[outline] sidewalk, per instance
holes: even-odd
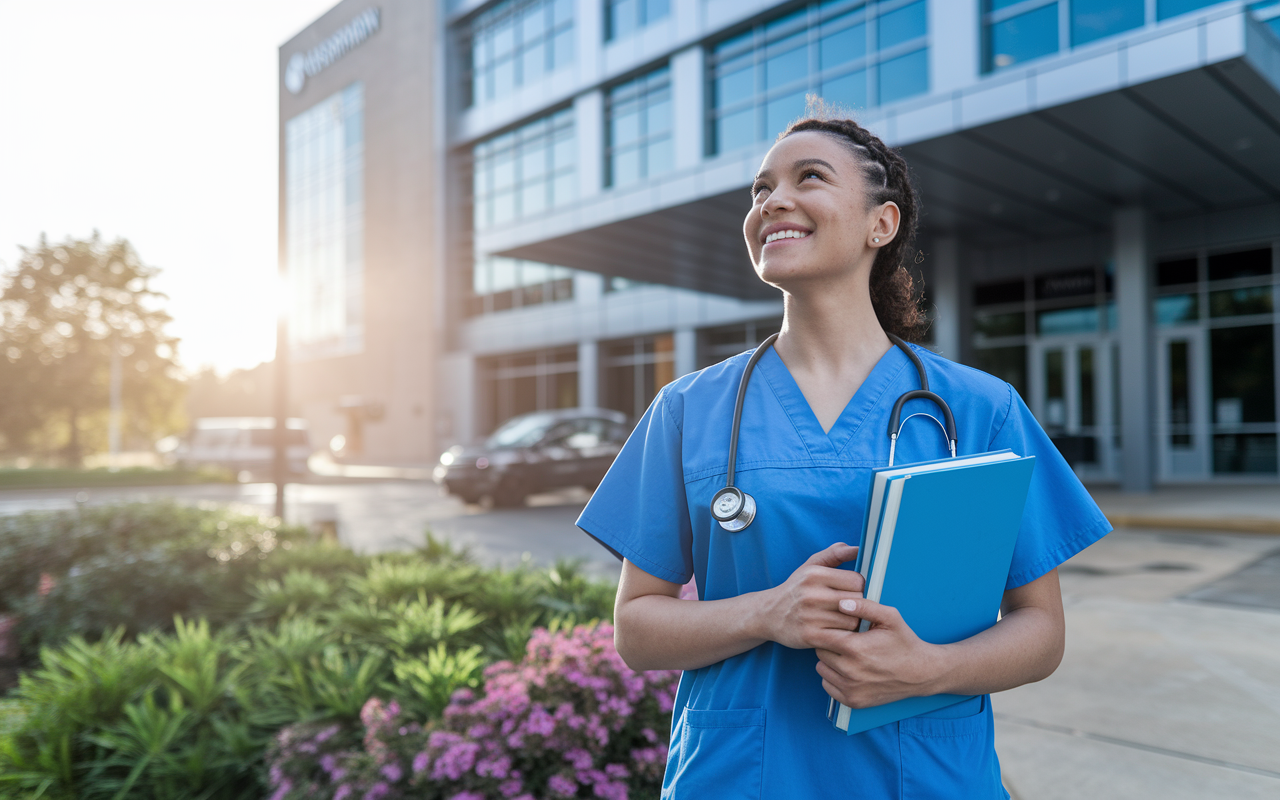
[[[1203,530],[1248,533],[1280,534],[1280,485],[1271,483],[1255,485],[1208,485],[1162,486],[1149,493],[1125,493],[1113,488],[1091,489],[1091,494],[1115,527]]]
[[[996,695],[993,700],[1002,770],[1015,800],[1122,800],[1280,797],[1280,534],[1280,521],[1280,487],[1274,486],[1211,486],[1162,488],[1143,496],[1096,490],[1093,496],[1118,529],[1059,568],[1067,623],[1067,649],[1061,666],[1050,679]]]

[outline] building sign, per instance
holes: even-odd
[[[1087,268],[1038,277],[1035,282],[1035,294],[1037,300],[1048,300],[1094,294],[1096,290],[1096,271],[1092,268]]]
[[[303,89],[306,79],[316,75],[377,32],[380,26],[380,9],[372,8],[363,12],[338,31],[307,52],[294,54],[287,63],[284,76],[284,83],[289,92],[296,95]]]

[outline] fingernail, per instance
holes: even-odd
[[[841,600],[839,604],[840,609],[847,612],[855,611],[857,607],[856,601],[852,600]]]

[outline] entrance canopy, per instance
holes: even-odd
[[[1115,208],[1139,205],[1163,219],[1280,202],[1280,39],[1238,6],[1174,25],[1164,24],[1104,46],[1086,48],[1025,69],[989,77],[960,92],[935,95],[865,115],[863,122],[901,149],[914,171],[923,200],[922,234],[955,235],[975,244],[1001,244],[1109,231]],[[693,178],[677,174],[666,196],[679,197],[679,186],[715,187],[708,195],[630,214],[575,208],[535,230],[528,226],[490,252],[747,299],[777,296],[775,291],[754,278],[740,230],[750,203],[748,187],[761,152],[740,160],[710,159]],[[666,186],[644,190],[660,198]]]

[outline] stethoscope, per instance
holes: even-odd
[[[756,513],[756,504],[753,498],[734,486],[736,455],[741,417],[749,380],[756,363],[766,350],[772,346],[779,334],[775,333],[762,342],[748,361],[740,381],[735,404],[729,450],[726,486],[716,493],[711,504],[711,514],[725,530],[732,532],[744,530],[752,521]],[[892,334],[885,335],[909,357],[919,374],[921,389],[908,391],[897,398],[889,418],[888,433],[890,440],[889,466],[893,466],[897,440],[902,426],[912,417],[924,416],[938,424],[947,439],[951,456],[955,458],[957,450],[957,437],[954,417],[947,403],[938,395],[929,390],[928,378],[923,363],[915,352],[900,338]],[[945,420],[945,426],[932,415],[919,412],[900,421],[901,411],[905,403],[914,399],[932,400],[941,410]]]

